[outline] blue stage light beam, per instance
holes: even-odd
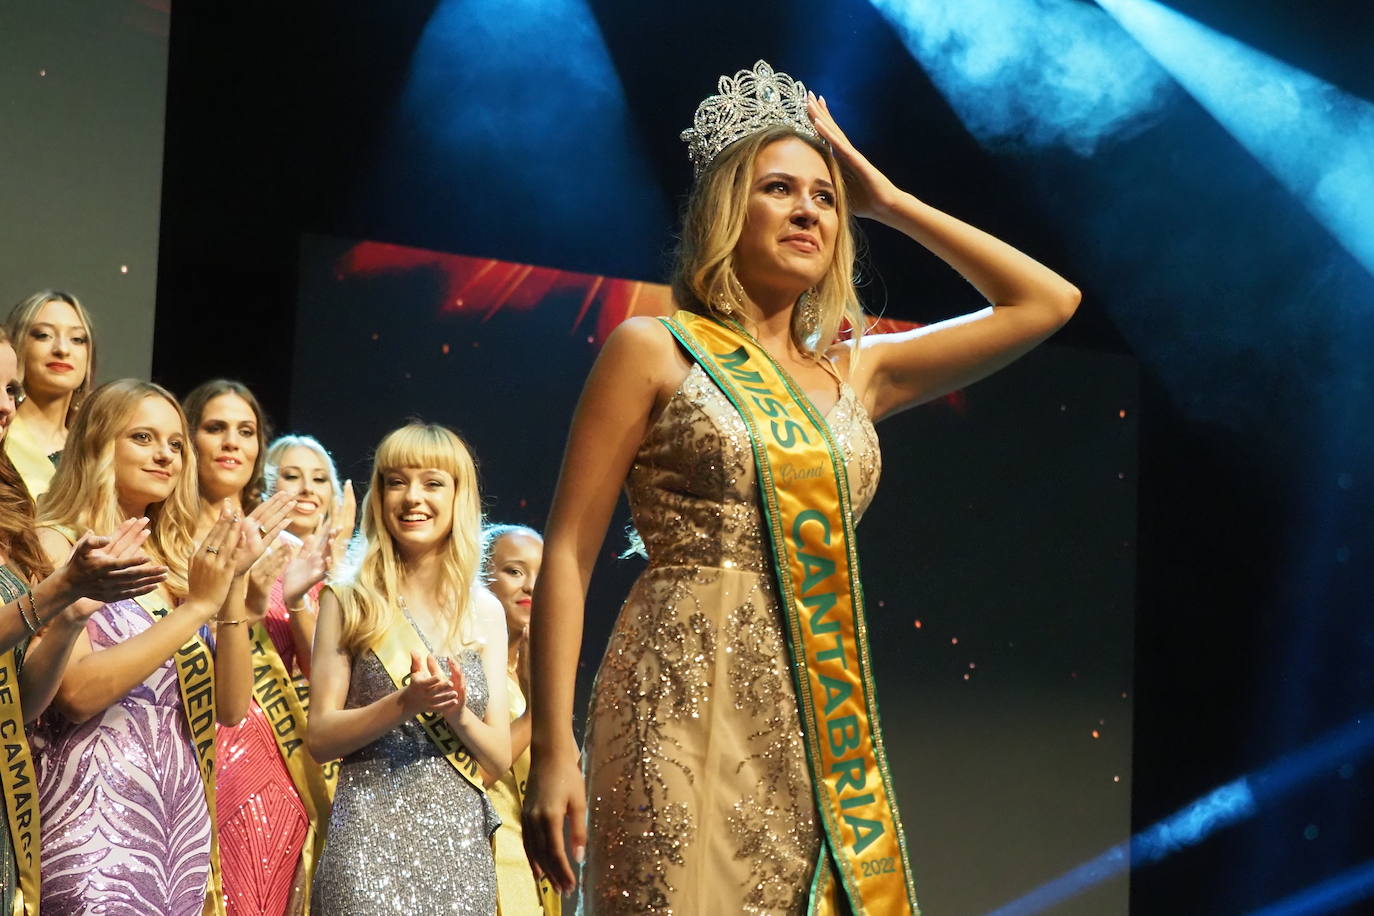
[[[1277,800],[1320,775],[1336,772],[1340,766],[1353,763],[1374,753],[1374,711],[1317,741],[1258,770],[1214,790],[1140,833],[1009,903],[990,912],[985,916],[1035,916],[1131,868],[1152,864],[1191,846],[1196,846],[1221,829],[1252,817],[1268,802]],[[1321,910],[1279,910],[1262,916],[1295,916],[1299,913],[1326,912]],[[1348,886],[1332,884],[1332,893]],[[1315,896],[1320,887],[1310,890]]]
[[[421,201],[421,209],[398,214],[405,221],[458,227],[487,253],[633,276],[644,271],[635,264],[658,264],[663,235],[672,222],[671,210],[636,133],[621,81],[597,22],[585,0],[443,0],[435,8],[417,44],[391,136],[391,174],[411,192],[396,199]]]
[[[1283,900],[1251,912],[1246,916],[1318,916],[1374,896],[1374,861],[1370,861],[1297,893]]]
[[[890,23],[975,138],[989,148],[1028,149],[1063,146],[1086,158],[1112,139],[1125,139],[1153,124],[1174,89],[1166,73],[1099,8],[1075,0],[871,0]]]
[[[1374,273],[1374,104],[1349,94],[1305,72],[1262,53],[1151,0],[1098,0],[1099,4],[1136,40],[1305,207],[1362,266]]]

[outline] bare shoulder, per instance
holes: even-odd
[[[72,549],[72,544],[64,534],[49,526],[43,526],[36,529],[39,544],[49,561],[55,565],[59,565],[66,560]]]
[[[656,414],[663,402],[678,387],[691,365],[670,331],[659,319],[648,316],[634,316],[619,324],[608,338],[598,359],[592,378],[604,380],[605,386],[617,390],[616,397],[622,397],[632,390],[646,396],[644,414]],[[618,411],[625,413],[625,405],[621,404]]]
[[[504,610],[498,599],[484,587],[475,585],[472,591],[471,615],[479,634],[489,640],[499,634],[503,645],[506,633],[506,623]]]
[[[625,320],[612,331],[603,347],[602,359],[612,359],[646,365],[664,365],[677,350],[675,339],[665,325],[656,318],[648,316],[635,316]]]

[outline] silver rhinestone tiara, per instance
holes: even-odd
[[[821,140],[807,113],[806,87],[783,72],[775,72],[767,62],[759,59],[751,70],[740,70],[733,77],[721,76],[718,83],[719,93],[703,100],[695,111],[692,127],[682,132],[681,137],[687,144],[695,175],[699,177],[721,151],[733,143],[773,125],[787,126],[807,136]]]

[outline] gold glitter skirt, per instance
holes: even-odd
[[[639,578],[617,621],[593,691],[585,750],[589,799],[589,850],[583,874],[582,912],[590,914],[784,914],[804,912],[807,891],[820,848],[820,836],[779,610],[769,577],[735,568],[678,567],[651,567]]]

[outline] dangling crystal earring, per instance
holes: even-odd
[[[804,338],[808,338],[819,328],[820,320],[820,312],[817,293],[814,287],[803,293],[798,303],[798,317]]]
[[[715,297],[714,304],[715,310],[723,316],[728,317],[734,312],[734,306],[729,297],[723,292],[719,292]]]

